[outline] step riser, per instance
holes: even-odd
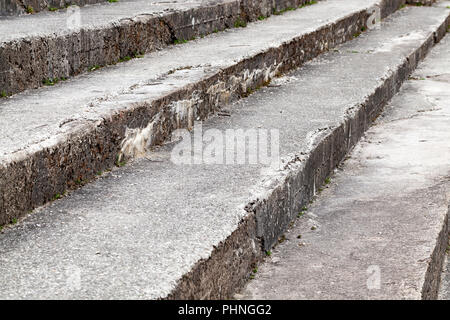
[[[255,88],[270,79],[262,77],[269,71],[270,77],[297,67],[325,50],[352,38],[354,34],[364,26],[369,14],[364,10],[345,18],[333,25],[328,26],[278,47],[249,58],[227,69],[215,72],[201,81],[153,101],[130,105],[127,110],[106,119],[101,123],[89,125],[61,142],[38,150],[34,153],[17,153],[14,159],[10,159],[0,170],[0,186],[3,196],[0,200],[0,225],[7,223],[38,206],[48,202],[57,194],[63,194],[67,188],[77,186],[76,182],[91,180],[98,172],[114,166],[123,143],[128,137],[126,128],[145,128],[150,123],[155,122],[150,136],[144,137],[155,145],[169,138],[174,129],[187,126],[195,117],[178,122],[178,114],[171,113],[173,102],[191,100],[193,96],[202,97],[193,102],[198,103],[196,116],[203,118],[225,102],[230,102],[238,98],[245,92],[239,84],[244,80],[250,88]],[[260,76],[248,78],[249,73]],[[321,42],[328,43],[327,47],[321,45]],[[216,85],[221,89],[215,91]],[[154,119],[164,119],[159,122]],[[227,101],[223,101],[224,95]],[[305,52],[301,53],[302,48]]]
[[[449,205],[447,215],[444,228],[439,237],[438,241],[441,246],[436,248],[432,256],[432,261],[437,261],[434,263],[435,267],[430,267],[427,271],[427,278],[431,283],[434,279],[438,279],[437,287],[438,285],[437,299],[442,300],[449,300],[448,291],[450,287],[448,280],[449,271],[448,266],[448,257],[449,255],[448,250],[448,246],[450,246],[450,228],[449,224],[450,212],[450,203]],[[436,284],[429,289],[426,291],[432,291]]]
[[[243,278],[248,279],[251,269],[277,241],[278,237],[282,235],[304,205],[308,203],[314,193],[314,189],[318,187],[340,162],[359,140],[372,121],[376,118],[386,104],[399,90],[401,85],[426,55],[435,43],[441,39],[443,35],[437,32],[428,39],[380,86],[375,91],[359,109],[349,115],[346,121],[322,138],[316,137],[320,142],[315,145],[308,158],[302,161],[292,161],[297,165],[297,169],[292,169],[287,172],[285,181],[275,189],[268,197],[250,205],[249,214],[247,218],[232,235],[219,245],[208,260],[199,262],[191,272],[184,277],[168,299],[227,299],[242,288]],[[440,246],[436,251],[430,264],[427,281],[423,289],[423,298],[435,298],[437,293],[439,281],[433,280],[442,263],[442,250]],[[438,30],[447,29],[450,23],[450,17],[446,21]],[[247,234],[249,238],[241,243],[238,234]],[[263,245],[258,248],[259,252],[254,251],[251,243]],[[217,266],[223,266],[219,269],[221,277],[217,277]],[[239,260],[236,256],[238,251],[244,258]],[[444,238],[446,230],[442,230],[440,238]],[[257,227],[256,231],[250,228]]]
[[[384,18],[394,12],[402,6],[405,5],[407,0],[383,0],[381,4],[381,18]]]
[[[173,43],[175,39],[190,39],[228,28],[232,28],[238,19],[249,22],[254,21],[260,16],[268,16],[274,11],[298,6],[304,4],[307,0],[280,0],[275,2],[267,0],[260,2],[255,0],[247,1],[242,0],[224,3],[215,6],[205,7],[171,13],[161,16],[141,16],[99,29],[87,29],[63,35],[55,35],[47,37],[34,37],[0,44],[0,91],[9,95],[17,93],[27,89],[41,87],[45,79],[66,78],[86,72],[93,66],[103,66],[117,63],[121,59],[163,48]],[[387,15],[401,5],[405,0],[387,0],[382,15]],[[195,27],[191,26],[194,18],[196,20]]]
[[[93,30],[84,30],[64,36],[25,39],[4,44],[0,49],[0,61],[5,61],[0,66],[0,86],[2,90],[9,94],[17,93],[27,89],[41,87],[43,79],[70,77],[87,71],[91,66],[102,66],[116,63],[121,59],[127,56],[132,56],[137,53],[141,54],[163,48],[173,43],[175,39],[188,39],[211,33],[215,30],[221,30],[232,27],[237,19],[241,17],[241,10],[249,9],[248,16],[257,17],[259,13],[252,7],[241,6],[239,0],[223,4],[167,14],[161,17],[143,16],[122,22],[114,26]],[[271,12],[270,6],[261,6],[261,12]],[[196,26],[192,27],[193,17],[196,21]],[[40,59],[31,59],[30,52],[35,57]]]

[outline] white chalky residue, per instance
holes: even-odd
[[[214,97],[216,106],[219,107],[229,102],[231,93],[235,91],[237,86],[241,85],[244,92],[255,83],[255,80],[263,76],[265,82],[271,79],[277,74],[279,66],[276,62],[268,67],[266,65],[261,69],[257,69],[250,72],[248,69],[244,70],[242,77],[236,77],[232,76],[230,79],[231,88],[227,87],[226,83],[220,81],[209,88],[207,92],[210,97]],[[145,128],[127,128],[124,139],[121,144],[121,150],[119,153],[118,162],[122,161],[124,157],[130,158],[141,157],[145,155],[148,149],[152,144],[156,128],[159,128],[161,115],[159,113]],[[200,98],[200,93],[195,90],[190,99],[176,101],[169,104],[168,107],[175,122],[177,128],[186,128],[192,130],[197,112],[197,106],[203,102]]]
[[[152,143],[153,131],[155,125],[159,120],[160,117],[159,114],[144,128],[136,128],[132,129],[128,128],[126,129],[125,138],[121,144],[121,150],[119,154],[118,161],[121,162],[124,156],[129,157],[139,157],[144,155],[147,148]]]
[[[154,118],[145,128],[127,128],[126,130],[125,137],[121,144],[121,150],[118,159],[119,163],[125,157],[130,158],[141,157],[145,155],[148,149],[152,144],[155,132],[159,127],[161,123],[161,114],[159,113]],[[196,106],[202,102],[197,92],[194,92],[191,99],[172,102],[168,107],[171,111],[176,124],[177,128],[186,127],[185,122],[189,131],[193,128],[195,113],[196,115]]]
[[[193,128],[194,122],[194,118],[196,114],[196,107],[201,101],[198,93],[196,91],[192,96],[192,98],[188,100],[183,100],[172,102],[169,106],[171,109],[172,113],[175,117],[176,122],[177,124],[177,128],[181,128],[185,126],[183,124],[187,122],[187,129],[190,130]]]

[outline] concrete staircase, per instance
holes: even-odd
[[[343,42],[352,39],[361,32],[377,1],[349,1],[344,7],[339,0],[333,0],[309,6],[250,25],[246,28],[239,28],[149,54],[137,59],[92,72],[40,90],[32,90],[2,101],[1,133],[4,138],[0,143],[1,179],[0,189],[4,195],[0,207],[0,224],[6,223],[63,193],[66,189],[96,177],[97,173],[144,152],[144,148],[163,142],[178,128],[190,128],[195,120],[205,119],[209,114],[249,93],[279,75],[301,65],[307,61]],[[15,86],[19,81],[7,81],[10,86]],[[393,6],[390,2],[385,7]]]
[[[82,22],[72,29],[63,13],[44,13],[0,20],[1,89],[6,97],[0,101],[0,225],[4,225],[0,235],[0,298],[229,298],[245,285],[255,266],[262,260],[323,183],[433,46],[444,37],[450,21],[449,3],[445,1],[431,7],[401,7],[405,1],[326,0],[317,3],[291,2],[215,1],[206,6],[199,3],[184,3],[137,6],[145,1],[132,1],[110,6],[87,6],[81,9]],[[241,163],[242,147],[227,147],[227,156],[217,157],[219,150],[208,148],[212,139],[225,141],[230,132],[239,141],[254,134],[279,147],[279,157]],[[185,149],[184,157],[179,157],[180,146],[189,147],[190,136],[215,155]]]

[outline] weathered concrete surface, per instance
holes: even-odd
[[[258,17],[271,15],[275,11],[304,4],[307,0],[280,0],[276,1],[266,0],[235,0],[157,1],[136,0],[82,7],[78,12],[72,9],[43,13],[35,15],[4,19],[0,25],[0,93],[11,95],[27,89],[43,86],[43,80],[70,77],[87,71],[94,66],[102,66],[117,63],[122,59],[161,49],[177,40],[183,41],[206,35],[215,31],[234,27],[237,22],[255,21]],[[386,15],[398,7],[405,0],[378,0],[385,3],[382,12]],[[375,1],[364,0],[365,4]]]
[[[38,12],[44,10],[49,10],[54,8],[59,9],[64,8],[69,5],[74,5],[81,6],[103,2],[108,0],[0,0],[0,16],[15,16],[30,13],[28,10],[32,10],[32,13]]]
[[[307,211],[285,235],[286,241],[276,247],[271,257],[259,269],[255,279],[249,282],[241,298],[260,299],[436,299],[444,254],[448,241],[448,208],[450,198],[450,37],[446,37],[432,52],[395,97],[332,179],[332,183],[321,193]]]
[[[450,240],[447,247],[447,248],[442,271],[440,289],[438,298],[441,300],[450,300],[450,266],[449,262],[450,250]]]
[[[142,58],[84,75],[55,86],[32,91],[0,101],[0,188],[2,195],[0,206],[0,225],[6,223],[53,198],[57,194],[62,194],[66,188],[94,177],[97,172],[113,166],[116,161],[143,154],[148,146],[159,144],[169,138],[174,129],[191,127],[194,120],[205,119],[208,114],[270,80],[275,76],[292,69],[340,43],[352,38],[366,23],[369,8],[378,1],[347,1],[344,7],[339,0],[330,0],[252,24],[246,28],[235,29],[162,51],[149,54]],[[416,9],[403,11],[399,16],[411,14],[415,20],[430,14],[437,16],[428,20],[433,30],[435,21],[441,22],[441,33],[446,31],[442,20],[447,13],[435,8],[427,8],[427,12]]]
[[[286,78],[280,78],[267,87],[229,107],[229,116],[215,116],[204,122],[203,129],[215,129],[222,133],[228,129],[279,129],[280,156],[284,161],[280,169],[272,170],[261,164],[249,165],[218,164],[178,165],[170,161],[171,143],[152,150],[147,156],[115,170],[58,201],[39,209],[22,221],[0,234],[0,298],[228,298],[243,286],[254,264],[262,259],[264,248],[283,232],[291,219],[309,199],[314,190],[356,142],[377,112],[399,88],[402,82],[434,43],[435,33],[446,19],[444,14],[407,7],[384,21],[380,29],[368,32],[309,63]]]

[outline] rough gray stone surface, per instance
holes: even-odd
[[[331,182],[309,207],[307,211],[283,237],[285,241],[276,247],[271,257],[260,267],[254,281],[250,281],[240,298],[265,299],[437,299],[441,271],[448,240],[448,206],[450,202],[450,76],[450,37],[446,36],[435,48],[394,98],[333,177]],[[448,281],[442,284],[448,287]]]
[[[108,65],[117,63],[122,59],[161,49],[177,41],[184,41],[228,28],[233,28],[237,22],[255,21],[258,17],[271,15],[275,11],[304,4],[307,0],[232,0],[160,1],[135,0],[115,3],[108,3],[84,7],[77,11],[72,8],[58,11],[5,19],[0,24],[0,92],[10,95],[28,89],[42,86],[45,79],[66,78],[86,72],[92,67]],[[389,4],[401,2],[401,0],[381,0]]]
[[[407,4],[418,5],[425,5],[429,6],[434,5],[432,4],[436,2],[436,0],[407,0],[406,2]]]
[[[168,138],[175,129],[191,127],[194,120],[204,119],[212,112],[266,83],[274,77],[299,66],[310,59],[342,42],[353,38],[366,22],[368,14],[367,9],[377,1],[348,0],[344,7],[339,0],[330,0],[252,24],[245,28],[236,29],[149,54],[145,57],[83,75],[52,87],[29,91],[0,102],[0,178],[0,224],[4,224],[53,198],[57,194],[62,194],[66,188],[95,177],[97,173],[113,166],[117,161],[143,154],[149,146],[160,144]],[[436,22],[446,13],[434,8],[427,8],[428,12],[436,15]],[[425,14],[418,10],[408,10],[414,15],[419,19]]]
[[[171,144],[156,148],[124,167],[116,169],[64,198],[39,209],[15,225],[4,229],[0,236],[0,298],[228,298],[243,286],[254,264],[261,260],[266,245],[283,232],[284,223],[297,213],[317,187],[359,138],[380,109],[399,88],[410,72],[434,44],[436,32],[445,22],[447,16],[441,11],[426,11],[416,8],[405,8],[384,21],[380,29],[370,31],[312,61],[287,77],[276,80],[271,85],[228,107],[229,116],[224,115],[225,110],[203,123],[204,130],[213,129],[217,130],[258,128],[279,130],[280,152],[284,164],[279,168],[271,170],[262,164],[248,165],[218,164],[178,165],[170,161]]]
[[[438,299],[442,300],[450,300],[450,266],[449,262],[450,250],[450,239],[447,246],[445,258],[442,271],[441,282]],[[450,206],[449,209],[450,211]],[[450,233],[449,236],[450,238]]]

